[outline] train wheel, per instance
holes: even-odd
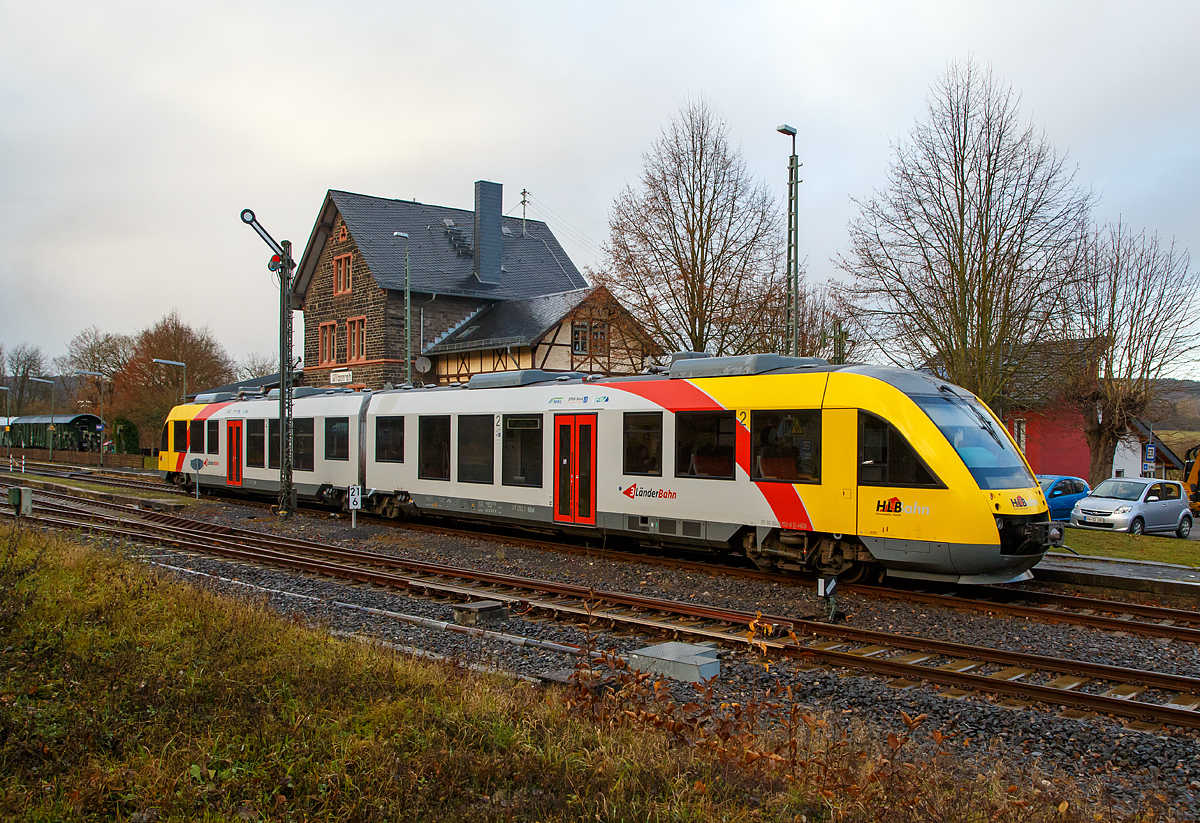
[[[875,564],[863,562],[856,562],[852,567],[838,576],[839,582],[850,583],[871,582],[878,577],[878,572],[882,570]]]

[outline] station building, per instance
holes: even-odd
[[[473,211],[331,190],[327,193],[296,271],[293,307],[304,311],[304,385],[376,389],[405,383],[410,350],[413,383],[444,384],[467,381],[473,374],[533,368],[607,375],[636,373],[663,351],[605,287],[589,285],[544,222],[503,216],[501,184],[478,180]],[[406,323],[406,275],[411,325]]]

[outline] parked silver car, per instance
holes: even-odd
[[[1070,523],[1077,527],[1127,531],[1133,534],[1172,531],[1180,538],[1186,538],[1190,533],[1192,521],[1187,498],[1181,483],[1151,478],[1111,478],[1101,482],[1088,496],[1077,502],[1071,512]]]

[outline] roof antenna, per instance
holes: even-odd
[[[526,210],[528,193],[527,189],[523,189],[521,193],[522,197],[521,203],[522,209],[522,238],[527,236],[525,223],[526,221]]]

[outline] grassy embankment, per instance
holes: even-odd
[[[1172,563],[1200,567],[1200,542],[1192,540],[1181,540],[1172,533],[1160,535],[1135,535],[1077,528],[1067,528],[1065,544],[1082,555]],[[1193,527],[1200,530],[1200,522]]]
[[[296,820],[319,821],[431,820],[673,820],[1022,821],[1117,820],[1071,800],[1072,780],[1050,782],[995,767],[985,776],[937,751],[965,745],[905,717],[882,742],[865,730],[835,733],[825,721],[804,715],[797,704],[763,702],[745,706],[675,705],[659,701],[654,685],[625,673],[620,693],[580,689],[543,691],[504,678],[471,673],[458,666],[417,661],[283,621],[262,606],[222,599],[205,591],[166,581],[116,554],[2,526],[0,544],[0,818],[24,820]],[[765,737],[760,720],[775,713],[774,738]]]

